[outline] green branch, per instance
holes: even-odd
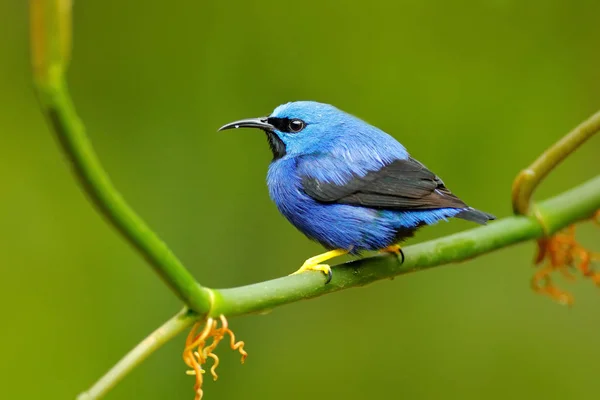
[[[333,267],[333,280],[325,286],[323,276],[319,271],[290,276],[238,288],[214,290],[215,300],[211,315],[215,317],[221,314],[232,316],[268,310],[277,306],[353,287],[362,286],[380,280],[400,275],[467,260],[520,242],[543,237],[545,233],[541,222],[535,217],[512,216],[493,222],[488,225],[404,248],[405,262],[401,265],[394,255],[380,255],[351,262]],[[580,220],[588,218],[600,209],[600,175],[576,188],[538,204],[539,215],[551,234]]]
[[[512,204],[515,215],[528,215],[530,210],[531,198],[535,190],[547,175],[559,164],[581,145],[600,130],[600,111],[599,111],[583,122],[554,144],[541,155],[527,168],[521,171],[514,180],[512,191]]]
[[[216,317],[222,314],[232,316],[268,310],[274,307],[344,289],[363,285],[402,274],[466,260],[519,242],[542,237],[590,216],[600,208],[600,177],[538,205],[535,217],[509,217],[482,227],[405,248],[406,261],[401,265],[395,257],[384,255],[359,260],[335,267],[333,281],[325,286],[323,275],[317,272],[301,274],[234,289],[213,290],[200,286],[173,253],[127,204],[110,181],[99,161],[76,113],[66,85],[65,76],[70,55],[71,31],[71,0],[30,0],[32,62],[35,86],[42,109],[72,166],[74,172],[94,205],[145,258],[165,282],[192,311],[186,309],[167,322],[130,352],[88,391],[81,395],[81,399],[99,399],[132,369],[163,344],[197,320],[208,315]],[[551,169],[600,128],[599,112],[554,146],[531,167],[522,173],[521,183],[516,184],[513,198],[516,211],[526,213],[531,195],[536,186]]]
[[[217,317],[222,314],[230,317],[270,310],[278,306],[323,295],[328,293],[364,285],[395,276],[468,260],[481,255],[521,242],[541,237],[545,234],[541,222],[535,217],[512,216],[492,223],[488,226],[480,227],[438,239],[410,246],[403,249],[406,256],[404,263],[400,264],[395,256],[381,255],[361,259],[333,267],[333,280],[325,286],[323,275],[316,271],[281,278],[238,288],[213,290],[215,297],[210,316]],[[163,344],[201,317],[184,309],[132,350],[90,389],[80,396],[78,400],[92,400],[99,399],[129,372]],[[553,233],[578,221],[588,218],[600,208],[600,176],[577,187],[537,205],[544,225]]]
[[[128,353],[86,392],[80,394],[76,400],[93,400],[101,398],[109,391],[129,373],[155,351],[163,345],[188,328],[198,319],[198,315],[184,307],[183,310],[167,321],[160,327],[153,332]]]
[[[194,310],[201,314],[208,313],[211,305],[211,292],[200,286],[189,272],[167,246],[128,205],[113,185],[101,165],[85,132],[84,126],[78,117],[69,94],[65,80],[65,74],[69,58],[71,27],[71,0],[30,0],[31,28],[31,46],[35,88],[43,110],[71,165],[75,174],[94,205],[145,258],[159,275],[181,300]]]

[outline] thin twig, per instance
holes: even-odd
[[[579,125],[544,152],[527,168],[521,171],[514,180],[512,190],[512,204],[515,215],[528,215],[530,210],[531,198],[536,188],[551,171],[582,144],[600,130],[600,111],[599,111]]]
[[[167,321],[160,327],[147,337],[128,353],[87,391],[78,395],[77,400],[93,400],[100,399],[129,373],[133,369],[159,348],[180,333],[194,324],[198,320],[198,315],[186,308]]]

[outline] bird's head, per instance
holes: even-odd
[[[347,129],[351,128],[358,128],[360,124],[369,127],[369,125],[358,119],[330,105],[311,101],[297,101],[278,106],[268,117],[264,117],[240,120],[224,125],[218,131],[245,127],[262,129],[266,134],[275,160],[288,155],[300,155],[325,150],[330,146],[335,146],[338,141],[342,140],[345,132],[361,131],[361,129]]]

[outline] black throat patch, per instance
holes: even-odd
[[[270,148],[273,154],[273,162],[285,156],[286,154],[286,147],[284,143],[274,132],[265,130]]]

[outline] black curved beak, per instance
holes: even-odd
[[[220,131],[231,129],[244,128],[258,128],[267,131],[274,131],[275,127],[269,123],[267,117],[263,117],[259,118],[253,118],[235,121],[227,124],[217,130]]]

